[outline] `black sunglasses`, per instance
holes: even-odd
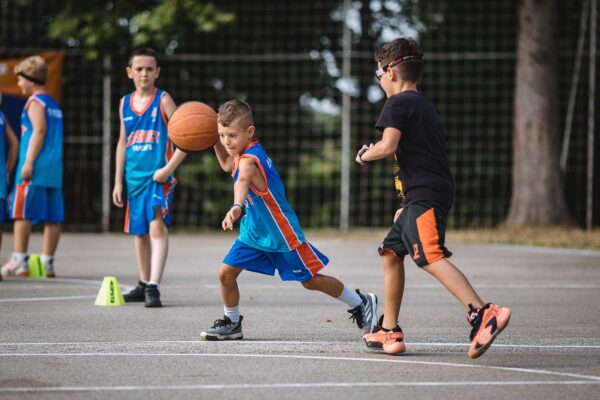
[[[405,61],[415,59],[420,60],[422,59],[422,55],[409,55],[400,58],[378,68],[375,72],[376,78],[381,81],[381,77],[388,71],[388,69],[393,67]]]

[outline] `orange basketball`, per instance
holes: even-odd
[[[211,107],[204,103],[197,101],[193,101],[184,103],[177,107],[168,122],[168,134],[171,139],[178,148],[184,151],[200,151],[213,146],[218,141],[217,114]]]

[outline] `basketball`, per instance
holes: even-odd
[[[174,143],[176,147],[183,151],[200,151],[213,146],[218,141],[217,114],[211,107],[204,103],[197,101],[192,101],[184,103],[177,107],[168,122],[167,128],[169,137]]]

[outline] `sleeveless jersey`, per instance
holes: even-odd
[[[6,131],[8,122],[3,113],[0,110],[0,200],[6,198],[7,184],[6,175]]]
[[[135,110],[134,101],[135,92],[128,94],[121,99],[121,109],[126,137],[126,153],[125,174],[128,197],[136,197],[146,186],[152,182],[152,177],[155,171],[165,166],[170,159],[174,151],[173,145],[167,134],[167,119],[161,105],[161,101],[166,92],[155,88],[153,96],[143,110]],[[171,183],[174,179],[172,175],[167,181]]]
[[[43,145],[34,163],[32,176],[30,185],[51,188],[62,188],[63,170],[63,163],[62,159],[63,147],[63,117],[62,112],[56,101],[48,93],[40,92],[30,96],[23,110],[21,117],[21,133],[18,164],[16,172],[16,184],[22,183],[21,174],[22,167],[25,161],[33,131],[33,125],[27,113],[29,107],[34,100],[43,107],[45,113],[46,129]]]
[[[305,239],[296,215],[286,199],[284,186],[273,163],[256,139],[245,150],[240,158],[250,158],[254,159],[265,180],[267,186],[266,191],[261,193],[251,185],[245,203],[245,216],[241,219],[239,240],[247,245],[264,251],[275,252],[285,252],[294,250],[303,243]],[[239,174],[238,168],[239,159],[234,164],[232,175],[235,184]]]

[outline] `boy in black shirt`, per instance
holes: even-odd
[[[476,358],[483,354],[509,322],[511,310],[491,303],[484,304],[467,279],[447,258],[453,254],[444,246],[446,218],[454,199],[454,184],[448,163],[443,125],[433,105],[417,91],[417,83],[422,72],[423,54],[417,42],[411,39],[401,38],[385,44],[378,50],[375,57],[379,67],[375,74],[388,97],[375,127],[382,132],[382,138],[377,143],[363,146],[357,153],[356,162],[362,166],[367,162],[385,158],[393,154],[396,159],[396,185],[403,203],[396,212],[393,226],[379,248],[384,271],[384,312],[375,331],[364,335],[363,340],[368,348],[381,349],[386,353],[395,354],[405,352],[402,329],[397,324],[404,288],[404,256],[409,254],[417,265],[440,281],[467,309],[467,319],[473,327],[470,337],[472,342],[468,353],[470,358]]]

